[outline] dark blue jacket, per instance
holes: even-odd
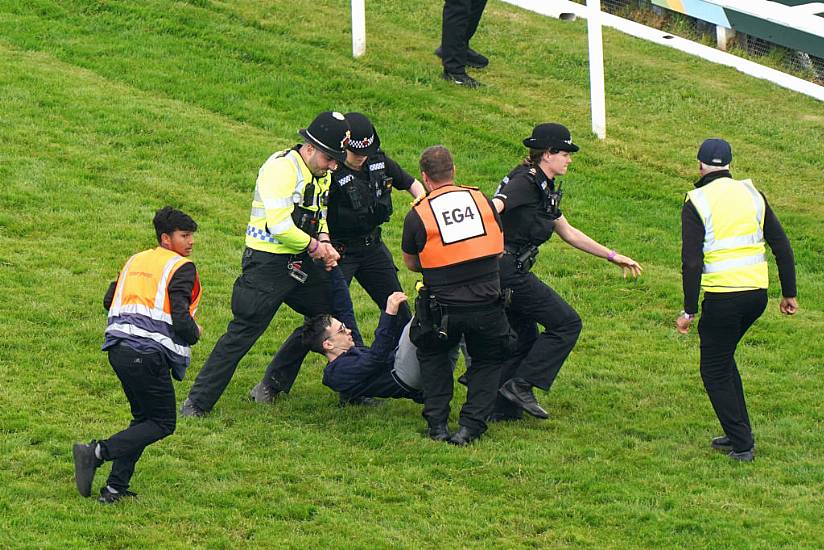
[[[371,397],[408,398],[422,403],[422,395],[403,386],[393,375],[395,353],[403,328],[402,324],[396,315],[392,315],[382,312],[372,347],[355,346],[329,363],[324,370],[323,384],[335,391],[345,394],[349,397]]]

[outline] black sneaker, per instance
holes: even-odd
[[[752,448],[746,451],[738,452],[734,451],[736,450],[732,450],[727,454],[731,459],[744,462],[752,462],[754,459],[754,449]]]
[[[457,85],[463,86],[467,88],[474,89],[478,88],[482,85],[479,81],[464,73],[451,73],[445,70],[442,74],[442,78],[447,81]]]
[[[138,494],[127,490],[116,492],[112,490],[107,486],[105,486],[100,489],[100,495],[97,501],[104,504],[113,504],[125,497],[135,498]]]
[[[466,66],[472,68],[479,69],[483,69],[487,67],[489,63],[489,59],[471,48],[467,48]],[[435,55],[442,59],[442,48],[438,47],[435,51]]]
[[[92,440],[89,444],[77,443],[73,444],[73,455],[75,470],[75,481],[78,492],[84,497],[89,497],[91,494],[91,488],[96,470],[103,462],[95,456],[95,448],[97,445],[97,440]]]
[[[183,403],[180,410],[180,415],[186,417],[204,417],[207,413],[201,409],[194,404],[188,397]]]
[[[382,404],[381,400],[370,397],[363,396],[351,397],[343,393],[339,393],[339,401],[338,405],[342,408],[348,406],[374,407]]]
[[[273,404],[281,393],[262,381],[261,381],[252,388],[249,393],[249,399],[254,402],[262,404]]]

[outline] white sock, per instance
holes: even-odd
[[[111,485],[107,485],[107,490],[112,493],[116,494],[120,492],[118,491],[110,486]]]
[[[98,444],[95,446],[94,453],[96,458],[100,460],[102,460],[101,448],[100,444]]]

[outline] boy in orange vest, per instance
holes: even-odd
[[[136,463],[147,446],[173,433],[176,425],[176,402],[172,379],[182,380],[191,358],[190,346],[196,343],[203,329],[193,319],[202,293],[195,265],[188,258],[192,251],[197,225],[191,217],[180,211],[167,206],[158,211],[153,220],[159,246],[136,254],[129,259],[104,297],[104,306],[109,312],[103,350],[108,352],[109,361],[120,381],[131,407],[133,419],[127,428],[105,440],[73,444],[76,486],[82,496],[89,497],[96,469],[105,461],[113,461],[112,470],[98,500],[102,503],[111,504],[126,496],[137,496],[128,489]]]

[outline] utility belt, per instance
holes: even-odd
[[[434,333],[438,340],[443,341],[448,339],[449,314],[478,312],[500,307],[507,308],[511,302],[512,290],[508,288],[502,290],[498,300],[481,304],[444,304],[438,301],[436,297],[430,293],[428,288],[424,285],[418,285],[418,295],[415,300],[415,315],[419,328],[416,340],[427,335]]]
[[[336,239],[333,241],[333,245],[340,254],[342,254],[348,249],[372,247],[381,243],[381,228],[376,226],[372,231],[365,235],[350,238]]]
[[[517,248],[511,247],[505,247],[504,254],[513,256],[515,269],[519,273],[528,273],[534,265],[539,251],[538,245],[528,244]]]

